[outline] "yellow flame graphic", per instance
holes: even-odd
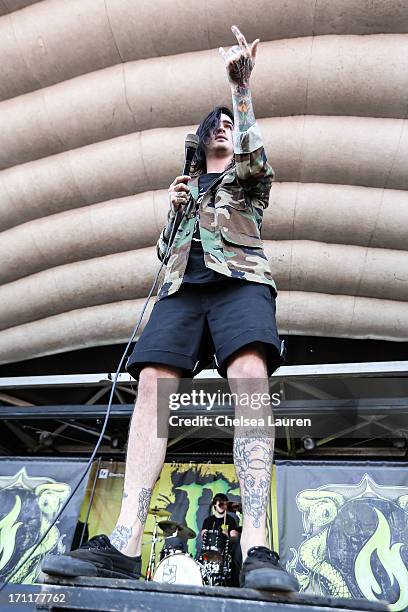
[[[21,507],[21,498],[17,495],[13,509],[0,521],[0,570],[4,568],[10,559],[15,549],[15,542],[17,530],[24,523],[20,522],[15,522],[20,513]]]
[[[381,588],[372,571],[371,566],[371,556],[376,552],[381,563],[385,569],[392,585],[397,581],[400,591],[400,595],[398,601],[390,605],[390,609],[395,612],[399,612],[407,609],[408,603],[408,571],[399,552],[404,543],[394,543],[391,547],[391,532],[387,521],[382,512],[374,508],[378,518],[378,524],[375,532],[360,551],[356,559],[355,568],[355,574],[357,583],[364,596],[368,599],[377,600],[381,594]]]

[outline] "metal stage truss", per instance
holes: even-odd
[[[289,418],[294,415],[310,416],[320,425],[316,434],[303,437],[294,433],[291,427],[283,427],[284,434],[277,438],[276,455],[282,458],[381,458],[404,459],[407,454],[408,426],[408,361],[331,364],[280,367],[270,379],[270,394],[278,392],[281,399],[280,405],[274,409],[275,418]],[[79,456],[88,455],[97,441],[106,409],[112,382],[112,373],[0,378],[0,416],[2,423],[0,438],[0,455],[40,455]],[[101,457],[120,459],[124,457],[129,423],[137,391],[137,383],[126,374],[121,374],[118,380],[110,419],[100,450]],[[200,426],[169,440],[167,459],[208,460],[230,460],[232,456],[231,439],[215,438],[208,450],[208,441],[202,439]],[[219,378],[216,370],[206,370],[195,379],[202,383],[209,379]],[[214,413],[232,415],[233,409],[231,405],[216,405]],[[180,408],[180,413],[193,417],[200,413],[200,408],[187,407]]]

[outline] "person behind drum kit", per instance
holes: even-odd
[[[239,586],[239,575],[242,563],[242,556],[239,543],[240,529],[236,520],[228,512],[228,498],[225,494],[219,493],[214,496],[211,504],[212,514],[204,519],[201,531],[201,538],[204,543],[207,532],[217,530],[222,532],[229,540],[229,553],[231,556],[231,575],[227,583],[228,586]]]
[[[228,499],[225,494],[219,493],[213,498],[211,506],[213,510],[213,514],[204,519],[201,532],[201,539],[203,539],[205,533],[209,530],[221,530],[228,538],[238,538],[239,534],[238,530],[238,526],[234,518],[227,513],[227,507]]]

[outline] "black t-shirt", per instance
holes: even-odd
[[[216,517],[215,514],[204,519],[202,529],[213,530],[220,530],[221,532],[221,527],[224,522],[224,517]],[[225,518],[225,522],[228,528],[228,535],[233,530],[237,530],[238,526],[234,518],[227,514]]]
[[[191,247],[183,282],[192,283],[205,283],[225,279],[224,276],[206,267],[204,261],[204,254],[201,241],[199,229],[199,217],[197,212]],[[219,177],[221,173],[208,173],[200,176],[198,181],[199,197],[203,195],[211,184]]]

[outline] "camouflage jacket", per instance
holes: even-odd
[[[190,180],[191,212],[183,217],[176,232],[172,247],[166,259],[167,266],[163,280],[158,291],[158,300],[174,293],[180,288],[186,268],[194,229],[196,211],[198,207],[200,234],[206,267],[226,276],[244,279],[270,285],[276,289],[267,258],[264,252],[260,235],[263,213],[269,202],[269,194],[274,173],[267,161],[259,129],[256,123],[245,132],[234,132],[234,153],[235,165],[223,173],[198,200],[198,176]],[[159,259],[163,262],[175,214],[174,211],[169,211],[168,222],[162,231],[157,244],[157,252]]]

